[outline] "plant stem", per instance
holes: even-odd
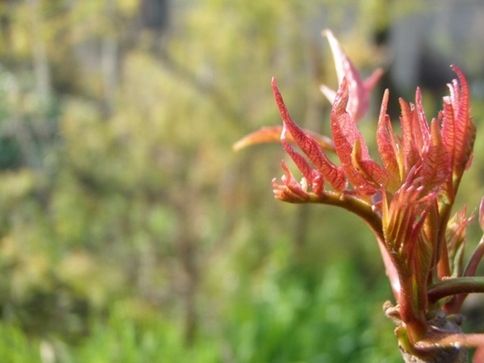
[[[377,236],[383,239],[382,225],[380,217],[374,212],[368,203],[361,199],[345,193],[339,193],[330,191],[326,191],[321,195],[310,193],[310,202],[315,203],[319,203],[338,206],[354,213],[359,216],[368,223]]]
[[[480,276],[475,277],[466,277],[452,278],[441,281],[437,283],[430,287],[428,291],[428,295],[430,302],[435,302],[444,297],[464,293],[480,293],[484,292],[484,277]]]
[[[384,242],[385,240],[383,233],[381,217],[377,214],[367,202],[355,196],[345,193],[339,193],[330,191],[326,191],[321,195],[317,195],[313,193],[309,194],[311,203],[319,203],[338,206],[347,210],[361,217],[371,228],[376,235],[378,245],[383,261],[387,275],[390,281],[391,286],[395,299],[399,300],[400,293],[401,288],[397,269],[394,262],[390,256]]]
[[[402,356],[406,363],[467,363],[468,347],[473,347],[482,343],[483,334],[463,334],[459,323],[453,319],[449,319],[444,313],[436,314],[432,319],[427,322],[430,328],[424,338],[412,344],[408,340],[408,332],[406,328],[401,329],[397,328],[400,333],[396,333],[399,338],[399,344]]]
[[[464,276],[471,276],[475,275],[478,266],[484,254],[484,235],[479,242],[471,256],[471,257],[468,264],[465,269]]]

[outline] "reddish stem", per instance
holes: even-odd
[[[472,254],[468,263],[464,271],[464,276],[469,277],[474,276],[476,272],[480,262],[484,254],[484,236],[483,236],[476,247]],[[459,312],[468,294],[461,294],[453,297],[451,301],[446,304],[445,309],[450,313],[455,313]]]
[[[441,281],[435,284],[429,288],[428,293],[429,301],[433,303],[444,297],[466,293],[484,293],[484,277],[478,276],[480,277],[466,277],[452,278]]]
[[[464,276],[474,276],[477,270],[477,268],[481,260],[484,255],[484,235],[479,242],[475,249],[471,255],[471,257],[464,271]]]

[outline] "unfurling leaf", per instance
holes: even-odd
[[[403,166],[399,160],[398,151],[399,148],[396,142],[393,131],[390,119],[387,113],[387,108],[389,96],[389,91],[385,90],[382,101],[378,123],[377,134],[377,144],[379,153],[382,161],[387,173],[388,179],[388,183],[387,188],[392,191],[396,190],[403,174]]]
[[[401,115],[400,120],[402,132],[402,151],[403,155],[404,167],[406,173],[412,166],[416,164],[419,158],[419,151],[417,148],[413,130],[414,123],[413,119],[415,115],[415,110],[413,105],[408,103],[400,97],[399,101],[401,110]]]
[[[273,191],[275,198],[284,201],[288,202],[297,203],[303,202],[309,200],[309,196],[307,193],[294,177],[284,161],[282,161],[281,166],[284,172],[280,182],[275,178],[272,181]]]
[[[320,177],[319,173],[315,170],[312,169],[303,156],[296,152],[292,147],[286,140],[286,127],[284,126],[280,137],[283,148],[285,151],[291,158],[294,162],[299,170],[303,175],[309,183],[312,183],[314,177],[318,176]]]
[[[292,136],[295,143],[304,153],[316,168],[332,186],[335,190],[342,191],[345,185],[345,179],[341,170],[329,160],[319,145],[317,141],[303,131],[292,119],[286,107],[281,94],[277,86],[277,82],[273,78],[272,83],[273,92],[280,114],[281,118],[287,130]]]
[[[385,170],[378,165],[377,163],[370,159],[363,159],[362,154],[360,140],[356,139],[353,149],[352,154],[352,164],[355,170],[359,172],[363,178],[371,184],[375,189],[379,189],[383,187],[386,183],[387,178],[387,174]]]
[[[470,117],[469,96],[468,82],[459,67],[453,65],[452,68],[457,75],[458,79],[449,84],[450,96],[444,99],[444,123],[442,131],[444,143],[448,147],[448,152],[452,153],[452,169],[458,180],[465,169],[469,166],[475,137],[475,127]]]
[[[449,158],[442,141],[440,131],[438,119],[432,119],[431,126],[430,137],[426,142],[422,156],[422,170],[421,174],[423,177],[426,190],[432,190],[437,187],[438,187],[447,181],[451,175],[451,167]]]
[[[332,53],[337,75],[339,86],[340,88],[344,78],[346,78],[349,84],[349,101],[347,106],[347,110],[356,122],[363,118],[369,107],[370,94],[373,89],[383,74],[383,70],[379,68],[374,71],[367,79],[363,81],[359,73],[345,53],[338,41],[330,30],[325,30],[322,33],[328,40]],[[334,101],[336,94],[337,93],[325,85],[321,85],[321,91],[328,99],[332,105]]]
[[[355,167],[352,156],[355,145],[358,141],[358,156],[361,161],[371,161],[367,147],[363,137],[357,127],[354,118],[346,110],[349,96],[348,83],[345,78],[342,82],[337,94],[331,112],[331,127],[334,143],[336,153],[341,162],[345,175],[355,188],[356,191],[366,195],[373,195],[381,185],[365,178],[363,173]],[[372,166],[376,167],[376,163],[373,162]],[[381,170],[380,174],[384,174]]]

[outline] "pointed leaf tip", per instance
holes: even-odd
[[[400,180],[400,169],[397,154],[398,147],[395,139],[389,115],[387,113],[387,109],[390,91],[387,88],[384,93],[380,110],[377,129],[377,145],[379,154],[388,175],[388,183],[387,188],[392,189],[396,189]]]
[[[351,75],[356,79],[359,76],[345,53],[342,48],[339,42],[330,29],[322,31],[322,35],[327,38],[331,51],[336,70],[337,77],[338,79],[338,83],[341,83],[342,79],[348,74],[345,73],[355,73]],[[347,71],[350,70],[350,72]]]
[[[323,85],[320,86],[320,90],[322,94],[326,97],[331,104],[333,104],[336,96],[336,92],[330,88],[323,84]]]
[[[313,164],[323,175],[336,190],[342,190],[344,187],[344,176],[340,170],[328,159],[317,140],[307,133],[294,122],[291,117],[275,81],[273,81],[273,91],[276,102],[282,121],[288,132],[292,137],[295,143]]]
[[[457,76],[457,80],[452,81],[450,96],[451,103],[454,119],[454,141],[453,145],[454,157],[454,171],[458,174],[462,174],[464,170],[468,167],[472,158],[472,152],[475,136],[475,128],[470,115],[469,92],[469,88],[467,80],[461,69],[455,65],[450,66]],[[445,108],[445,100],[444,105]]]
[[[459,82],[462,89],[462,91],[465,95],[466,99],[468,95],[468,84],[466,76],[465,77],[464,73],[461,68],[456,65],[452,64],[450,67],[456,74]]]
[[[379,67],[380,68],[375,69],[371,75],[363,81],[365,89],[369,92],[373,90],[373,89],[380,80],[384,73],[383,69]]]
[[[243,149],[257,144],[272,143],[280,143],[281,126],[274,126],[268,127],[266,126],[247,135],[242,138],[232,145],[232,149],[235,151],[239,151]]]
[[[329,29],[322,30],[322,36],[326,38],[329,44],[335,67],[339,86],[340,88],[345,77],[350,85],[349,92],[348,112],[358,121],[364,116],[369,107],[369,102],[370,92],[374,87],[383,73],[383,69],[376,69],[366,80],[362,80],[360,73],[355,67],[343,49],[338,40]],[[322,90],[332,104],[333,93],[324,87]]]
[[[454,64],[451,64],[450,67],[455,73],[463,73],[460,67]]]
[[[280,138],[283,127],[278,125],[279,126],[266,126],[252,132],[235,142],[232,147],[233,151],[238,151],[254,145],[272,143],[279,143],[281,142]],[[329,137],[312,132],[309,130],[303,129],[303,131],[315,139],[322,149],[332,152],[334,152],[334,147],[332,141]],[[292,144],[296,144],[293,138],[290,134],[286,134],[286,141]]]
[[[280,182],[275,178],[272,180],[273,192],[275,198],[280,200],[292,203],[300,203],[305,201],[308,199],[308,195],[305,190],[300,183],[297,182],[287,165],[284,161],[281,161],[281,168],[283,169],[284,175],[281,177]]]

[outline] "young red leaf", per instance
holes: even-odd
[[[356,139],[353,149],[352,154],[352,164],[355,170],[356,170],[361,174],[364,179],[376,189],[380,188],[386,184],[387,176],[386,171],[379,166],[379,165],[372,160],[369,159],[365,160],[362,158],[362,154],[360,140]]]
[[[351,115],[345,110],[348,102],[348,82],[344,79],[338,91],[332,108],[330,117],[331,121],[331,127],[334,143],[336,153],[342,164],[343,169],[348,180],[352,183],[356,190],[364,194],[369,195],[374,194],[379,186],[374,183],[370,180],[365,179],[364,175],[357,169],[353,163],[352,157],[353,149],[358,140],[359,146],[359,156],[360,160],[370,161],[368,150],[366,144]]]
[[[469,96],[469,92],[467,80],[459,67],[453,65],[451,67],[458,77],[458,86],[455,81],[453,84],[454,94],[453,104],[454,110],[455,134],[455,141],[454,145],[456,158],[455,162],[456,168],[458,173],[462,173],[466,167],[471,156],[473,146],[475,137],[475,127],[470,117]]]
[[[430,138],[430,132],[429,127],[424,111],[422,101],[422,97],[421,92],[419,87],[417,87],[415,97],[415,108],[413,117],[412,132],[414,141],[417,149],[421,155],[424,148],[428,143]]]
[[[386,202],[384,203],[382,215],[382,224],[386,242],[390,251],[397,255],[401,252],[401,248],[404,243],[409,224],[414,217],[414,209],[418,199],[418,192],[412,184],[407,182],[402,185],[395,193],[390,201],[384,194]]]
[[[420,236],[423,226],[429,213],[429,209],[425,208],[419,215],[417,220],[411,225],[410,230],[407,234],[407,243],[403,244],[404,251],[410,261],[414,260],[413,261],[416,265],[416,269],[414,270],[417,274],[424,275],[427,269],[424,266],[428,265],[431,261],[431,253],[429,253],[429,246],[423,246],[425,243],[425,238]],[[419,261],[415,261],[415,256],[418,256]],[[424,254],[426,255],[425,258],[421,258]],[[425,263],[424,263],[420,260],[425,260]],[[428,252],[425,254],[424,251]]]
[[[309,200],[309,196],[303,188],[297,181],[292,174],[284,161],[281,161],[281,166],[285,174],[281,178],[282,183],[278,182],[276,178],[273,179],[272,182],[274,197],[280,200],[293,203],[300,203]]]
[[[441,131],[442,137],[442,141],[446,149],[452,170],[455,170],[456,155],[455,140],[456,134],[455,125],[454,110],[452,104],[451,98],[445,96],[443,100],[442,121],[442,127]]]
[[[431,123],[431,136],[422,154],[422,169],[421,174],[424,179],[424,185],[427,190],[431,190],[439,186],[447,181],[451,174],[451,168],[448,154],[442,142],[438,119],[433,119]]]
[[[332,53],[338,79],[339,86],[340,88],[344,78],[346,78],[349,84],[349,101],[347,107],[347,111],[355,121],[359,121],[365,114],[368,110],[371,90],[373,89],[383,73],[382,69],[377,69],[371,74],[369,78],[363,81],[358,71],[354,66],[343,50],[338,41],[330,30],[324,30],[323,35],[327,37]],[[327,97],[329,101],[333,104],[336,93],[325,85],[321,85],[321,92]]]
[[[319,177],[319,181],[321,184],[323,180],[321,175],[309,165],[302,155],[301,155],[294,150],[291,145],[287,142],[286,137],[286,127],[284,126],[280,137],[283,148],[288,155],[289,155],[296,165],[299,170],[303,175],[306,179],[308,183],[312,184],[315,177]]]
[[[294,141],[314,165],[335,189],[339,191],[343,190],[345,183],[344,176],[340,169],[335,166],[327,157],[322,150],[316,140],[304,132],[292,119],[286,107],[281,94],[277,86],[277,81],[273,77],[272,84],[273,92],[280,114],[282,120],[287,130],[293,137]]]
[[[412,166],[416,164],[419,157],[419,153],[416,147],[413,132],[413,119],[415,115],[415,111],[413,105],[408,103],[400,97],[399,101],[401,110],[401,115],[400,119],[402,131],[402,149],[404,160],[404,168],[407,172]]]
[[[395,140],[390,118],[387,113],[387,108],[389,96],[388,88],[384,93],[382,101],[378,123],[377,134],[376,139],[379,153],[388,176],[388,183],[387,188],[394,191],[401,179],[401,172],[397,155],[398,151],[398,147]]]

